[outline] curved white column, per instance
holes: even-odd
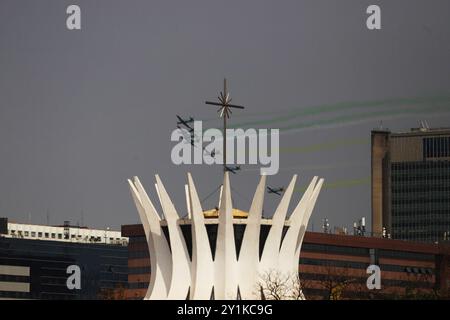
[[[279,267],[280,272],[285,273],[290,273],[295,272],[292,267],[295,260],[298,268],[298,259],[300,258],[295,256],[295,252],[297,247],[297,242],[299,234],[302,221],[306,211],[309,205],[316,186],[317,177],[314,177],[310,183],[308,187],[303,196],[294,210],[292,214],[289,218],[289,228],[285,236],[281,246],[279,257],[280,262]]]
[[[140,216],[143,223],[150,250],[151,270],[151,274],[150,285],[151,289],[146,296],[147,299],[166,299],[172,275],[171,272],[172,268],[171,263],[171,254],[166,240],[160,225],[160,218],[155,209],[144,188],[137,177],[134,177],[134,181],[130,185],[133,194],[139,195],[133,198],[139,202],[138,209],[141,208]]]
[[[236,299],[237,295],[237,262],[233,224],[232,206],[230,185],[228,172],[226,172],[224,176],[223,188],[221,198],[221,202],[218,219],[219,220],[214,261],[214,291],[215,299],[221,300],[228,299]]]
[[[272,225],[270,229],[269,233],[265,242],[264,249],[262,255],[258,272],[262,275],[278,268],[279,260],[279,255],[283,229],[285,222],[287,212],[290,202],[295,185],[297,177],[297,175],[294,175],[279,204],[272,218]]]
[[[229,174],[225,172],[219,207],[218,226],[214,260],[206,227],[204,213],[191,175],[188,172],[188,185],[186,193],[192,237],[192,259],[190,259],[187,245],[180,227],[180,217],[160,178],[156,175],[156,188],[168,229],[170,247],[161,227],[161,219],[138,178],[128,181],[133,199],[137,207],[145,232],[150,252],[151,278],[145,299],[184,299],[189,291],[189,299],[210,299],[214,288],[214,299],[237,299],[238,289],[242,299],[260,299],[258,284],[263,273],[274,271],[289,276],[297,273],[301,246],[308,222],[323,184],[323,179],[314,177],[290,217],[286,220],[287,213],[297,177],[294,175],[273,216],[271,228],[259,259],[261,222],[266,181],[266,176],[261,176],[246,220],[239,219],[240,223],[246,223],[239,255],[237,256],[235,243],[233,210]],[[284,226],[288,226],[285,238],[282,237]]]
[[[324,182],[324,179],[320,179],[315,188],[310,200],[309,205],[304,216],[303,216],[296,246],[296,249],[294,257],[299,257],[302,244],[304,236],[306,232],[307,226],[313,210],[318,197]],[[297,270],[298,268],[298,262],[299,258],[294,262],[293,269]]]
[[[259,240],[261,221],[265,191],[266,179],[266,175],[262,175],[254,195],[247,219],[247,223],[243,237],[240,250],[238,262],[238,280],[241,298],[246,300],[255,299],[260,299],[260,295],[256,286],[258,279],[258,275],[257,271],[259,267]]]
[[[162,209],[166,218],[169,233],[172,264],[172,276],[170,286],[167,297],[169,299],[186,299],[191,283],[191,266],[189,254],[186,245],[181,229],[178,223],[179,216],[158,174],[156,177]]]
[[[204,220],[203,212],[191,174],[188,172],[188,180],[190,199],[191,202],[192,218],[191,228],[192,232],[192,276],[190,298],[203,300],[210,299],[214,280],[214,266],[212,258],[211,250],[207,233]]]

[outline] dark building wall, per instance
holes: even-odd
[[[421,161],[419,162],[406,162],[392,163],[391,167],[392,185],[391,191],[392,193],[392,234],[393,238],[400,239],[431,242],[442,240],[444,233],[450,232],[450,161]]]
[[[387,299],[418,298],[423,297],[428,298],[442,296],[447,293],[448,287],[441,287],[438,280],[440,276],[440,265],[436,259],[440,254],[439,246],[435,245],[369,237],[334,235],[319,233],[306,233],[300,257],[299,270],[304,281],[306,297],[310,299],[331,299],[336,298],[336,289],[341,289],[340,298],[345,299]],[[367,277],[366,268],[373,263],[379,266],[381,271],[381,290],[368,290],[366,286]],[[448,252],[442,255],[448,255]]]
[[[30,273],[28,277],[14,278],[7,276],[3,276],[3,281],[12,282],[23,282],[31,284],[29,292],[10,292],[0,290],[0,298],[45,299],[100,299],[105,298],[103,294],[121,287],[126,288],[128,272],[128,247],[119,246],[94,244],[83,244],[52,241],[31,240],[0,237],[0,265],[30,267]],[[66,283],[69,274],[65,272],[69,265],[78,265],[81,270],[81,290],[68,290]]]
[[[440,254],[436,258],[436,264],[439,268],[439,272],[437,272],[437,280],[441,288],[445,288],[450,289],[450,242],[448,241],[439,244],[440,250],[439,249]]]
[[[142,299],[146,294],[150,278],[151,269],[148,246],[143,228],[141,224],[137,224],[133,225],[126,225],[122,226],[122,236],[129,237],[128,252],[128,284],[125,296],[128,299]]]
[[[430,295],[435,292],[446,293],[449,287],[449,248],[441,245],[418,243],[370,237],[348,236],[307,232],[304,239],[299,264],[299,270],[303,281],[305,294],[308,299],[329,299],[331,294],[331,287],[342,283],[346,284],[344,298],[363,299],[377,294],[377,298],[402,298],[409,292],[413,292]],[[145,296],[150,278],[150,262],[148,249],[143,229],[141,225],[122,226],[122,234],[130,238],[129,253],[129,288],[126,294],[127,299],[141,299]],[[367,278],[366,269],[370,264],[376,264],[380,266],[382,274],[382,291],[376,292],[367,290],[366,283]]]
[[[373,131],[371,137],[372,144],[371,151],[371,188],[372,226],[372,234],[375,236],[382,236],[383,227],[390,228],[389,221],[389,191],[389,161],[389,140],[390,132],[386,131]]]
[[[7,234],[8,232],[8,219],[6,218],[1,218],[0,216],[0,235],[3,234]]]

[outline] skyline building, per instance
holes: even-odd
[[[65,242],[86,243],[98,243],[120,245],[127,245],[128,241],[128,238],[122,236],[120,231],[116,231],[109,228],[104,229],[90,228],[83,226],[71,226],[69,221],[65,221],[63,225],[46,225],[38,224],[22,223],[11,221],[5,217],[0,219],[0,235],[7,238],[12,238],[36,240],[41,240]]]
[[[371,179],[372,223],[372,231],[375,236],[389,235],[393,238],[413,241],[434,242],[450,239],[450,128],[429,128],[424,126],[420,128],[414,128],[408,132],[394,133],[387,130],[373,130],[371,134]]]
[[[6,218],[0,218],[0,299],[52,299],[59,300],[82,299],[118,299],[127,287],[128,265],[128,238],[122,237],[120,231],[102,230],[74,227],[67,224],[63,226],[52,226],[12,223]],[[81,288],[69,289],[67,282],[70,275],[67,268],[74,265],[79,266]]]

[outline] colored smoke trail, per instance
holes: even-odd
[[[314,144],[305,146],[295,147],[286,147],[280,148],[280,153],[308,153],[325,150],[331,150],[337,148],[348,146],[356,145],[369,144],[370,142],[370,138],[349,138],[345,139],[334,140],[326,142]]]
[[[436,96],[432,97],[399,98],[373,101],[341,102],[341,103],[312,106],[300,109],[296,108],[293,110],[287,110],[288,113],[282,116],[266,119],[243,122],[231,125],[230,128],[243,128],[257,125],[272,124],[289,121],[301,117],[318,116],[330,113],[356,109],[365,109],[377,107],[407,108],[412,106],[433,104],[440,103],[450,103],[450,96]],[[287,111],[277,110],[279,111],[264,113],[258,113],[242,115],[236,114],[235,118],[250,116],[258,116],[272,114],[279,114]],[[217,120],[217,118],[212,118],[204,121]]]
[[[345,179],[328,182],[326,181],[326,177],[324,184],[322,188],[325,189],[330,189],[347,188],[365,185],[369,185],[371,181],[371,177],[369,175],[369,177],[350,179]],[[306,190],[308,186],[306,185],[295,189],[296,192],[302,192],[302,193]]]
[[[330,170],[340,168],[345,168],[350,167],[354,168],[357,167],[361,167],[365,165],[364,163],[350,163],[346,162],[346,163],[323,164],[313,165],[304,165],[304,164],[289,166],[281,167],[280,166],[279,171],[283,171],[294,170],[300,172],[310,171],[325,170]],[[241,169],[242,172],[253,171],[260,171],[260,167],[256,165],[251,166],[253,167],[248,167]]]
[[[303,130],[310,129],[319,129],[341,127],[349,126],[376,120],[381,120],[405,117],[416,116],[416,115],[435,116],[450,113],[450,102],[442,106],[432,106],[425,109],[424,108],[420,108],[396,110],[373,111],[365,113],[341,115],[326,119],[319,119],[306,122],[297,123],[282,127],[279,127],[281,135],[290,134]],[[216,140],[221,141],[220,137]]]
[[[313,128],[319,128],[335,126],[348,126],[376,119],[390,119],[394,117],[417,115],[441,114],[450,112],[450,104],[444,106],[430,107],[426,109],[420,108],[421,109],[397,110],[373,111],[371,112],[359,114],[342,115],[327,119],[320,119],[312,121],[294,124],[279,128],[282,133],[293,130]]]

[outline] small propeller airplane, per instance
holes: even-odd
[[[195,142],[198,142],[199,140],[198,136],[193,132],[193,129],[188,131],[191,133],[189,134],[182,130],[183,137],[185,142],[188,143],[189,143],[193,146],[196,147]],[[177,127],[179,129],[183,129],[185,128],[181,128],[178,124]]]
[[[188,124],[194,122],[193,116],[188,119],[184,119],[182,118],[178,115],[176,115],[179,121],[177,121],[177,128],[178,126],[179,125],[183,125],[191,131],[194,129]]]
[[[204,150],[211,158],[215,158],[216,152],[214,148],[212,151],[208,151],[205,147]]]
[[[237,171],[241,170],[240,166],[231,167],[227,166],[225,166],[226,171],[231,172],[234,174],[236,174],[236,170]]]
[[[272,188],[268,186],[267,189],[269,194],[272,193],[276,194],[281,196],[281,194],[284,190],[284,188],[283,187],[277,188]]]

